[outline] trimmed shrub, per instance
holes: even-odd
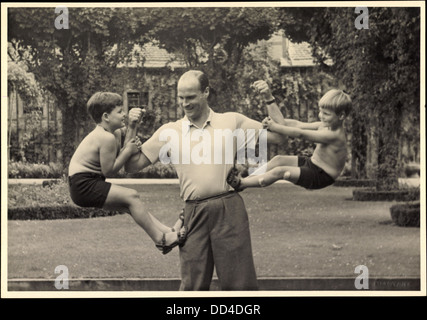
[[[47,179],[61,178],[68,172],[63,168],[61,164],[56,163],[42,164],[34,164],[26,162],[10,162],[8,168],[8,177],[12,179],[29,178],[38,179],[49,178]],[[174,167],[170,164],[163,164],[158,162],[145,168],[141,171],[136,173],[126,173],[122,168],[118,173],[108,178],[178,178]]]
[[[342,178],[338,178],[333,185],[337,187],[375,187],[376,181],[372,179],[358,179]]]
[[[50,164],[36,163],[36,164],[25,162],[9,162],[8,169],[8,177],[17,179],[22,178],[61,178],[65,172],[63,166],[58,163],[48,163]]]
[[[8,184],[8,208],[27,207],[50,207],[57,206],[74,205],[70,197],[68,183],[63,179],[53,181],[49,180],[44,181],[42,185],[12,184]]]
[[[156,162],[156,163],[145,168],[141,171],[136,173],[126,173],[122,171],[119,177],[134,178],[161,178],[170,179],[177,178],[176,170],[175,169],[172,164],[163,164],[160,162]]]
[[[82,208],[75,206],[66,205],[62,206],[40,207],[26,207],[8,208],[8,220],[37,220],[60,219],[77,219],[110,216],[123,213],[115,211],[109,211],[97,208]]]
[[[75,205],[72,201],[69,195],[68,185],[64,179],[58,180],[45,180],[42,185],[9,185],[8,190],[8,219],[13,220],[31,220],[86,218],[108,216],[119,214],[119,212],[105,210],[97,208],[82,208]]]
[[[390,209],[390,212],[392,220],[396,225],[406,227],[420,227],[420,201],[410,202],[406,203],[393,205]]]
[[[418,188],[412,189],[393,190],[387,191],[378,191],[372,188],[364,188],[362,189],[353,190],[353,200],[358,201],[402,201],[402,202],[406,201],[410,201],[419,200],[420,196],[420,191]]]

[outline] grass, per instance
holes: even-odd
[[[339,276],[356,277],[354,271],[357,265],[367,265],[371,277],[397,276],[420,276],[420,228],[401,228],[392,224],[389,209],[393,202],[359,202],[351,200],[353,189],[332,187],[317,191],[309,191],[287,184],[277,184],[267,188],[246,190],[241,194],[245,201],[250,220],[253,252],[258,277],[314,277]],[[55,267],[59,265],[68,266],[70,278],[179,278],[179,260],[177,248],[165,256],[160,254],[144,231],[136,225],[130,215],[85,219],[30,221],[8,221],[8,278],[56,278]],[[162,221],[170,225],[175,221],[183,204],[179,197],[179,187],[175,185],[133,185],[128,187],[137,189],[147,209]]]

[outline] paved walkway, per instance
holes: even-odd
[[[119,179],[107,179],[106,181],[117,184],[171,184],[177,184],[179,183],[178,179],[131,179],[121,178]],[[11,184],[34,184],[38,185],[43,183],[43,181],[52,180],[58,180],[56,179],[51,179],[48,178],[44,179],[8,179],[8,183]]]
[[[258,278],[259,291],[344,291],[359,292],[368,290],[358,290],[355,286],[355,277],[270,277]],[[101,278],[95,279],[88,278],[86,279],[69,279],[69,291],[140,291],[179,291],[180,279],[131,279],[119,278],[105,279]],[[410,292],[414,295],[419,295],[420,287],[420,278],[414,277],[373,277],[368,279],[368,286],[369,291],[391,291],[398,292],[403,291]],[[20,291],[58,291],[55,287],[55,279],[8,279],[8,288],[9,292]],[[220,291],[220,285],[217,278],[214,278],[211,284],[210,291]]]
[[[149,184],[179,184],[179,179],[139,179],[117,178],[108,178],[106,181],[116,184],[126,185]],[[34,184],[38,185],[43,183],[43,181],[50,180],[58,180],[54,179],[44,178],[46,179],[8,179],[8,184]],[[403,187],[419,187],[420,183],[420,179],[418,178],[415,179],[411,178],[399,178],[399,184]],[[284,180],[280,180],[275,183],[291,183]]]
[[[106,181],[116,184],[126,185],[149,184],[179,184],[179,179],[136,179],[118,178],[114,178],[108,179],[107,177]],[[38,185],[43,183],[43,181],[54,180],[59,180],[57,179],[52,179],[46,178],[44,179],[8,179],[8,184],[33,184]],[[287,181],[282,180],[275,183],[291,183]]]

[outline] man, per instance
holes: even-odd
[[[185,114],[184,118],[164,125],[157,130],[151,138],[142,145],[140,154],[134,155],[127,163],[125,167],[128,172],[136,172],[157,161],[173,163],[179,177],[180,195],[185,202],[184,215],[184,224],[187,229],[187,239],[184,245],[180,247],[181,281],[180,290],[209,290],[214,268],[215,267],[222,290],[254,290],[258,288],[252,253],[248,216],[241,196],[226,183],[227,174],[233,166],[233,161],[238,151],[258,138],[262,124],[237,113],[232,112],[221,114],[209,109],[208,100],[210,91],[208,77],[201,71],[192,70],[183,74],[177,85],[178,101]],[[129,113],[129,126],[126,140],[135,137],[136,124],[141,114],[141,109],[132,109]],[[242,130],[251,140],[243,142],[234,136],[232,145],[227,138],[227,132],[235,133]],[[277,143],[281,142],[280,135],[267,133],[267,141]]]

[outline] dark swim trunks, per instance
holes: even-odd
[[[312,163],[311,159],[308,157],[298,156],[298,166],[301,170],[299,179],[296,184],[301,186],[307,189],[319,189],[324,188],[334,183],[336,181],[332,177],[319,167]]]
[[[95,207],[102,208],[105,202],[111,187],[111,183],[105,181],[106,177],[100,174],[85,172],[87,173],[78,173],[73,175],[69,177],[69,186],[70,194],[71,198],[76,205],[83,207]]]

